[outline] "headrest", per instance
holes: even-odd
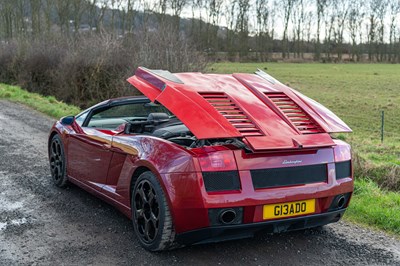
[[[147,120],[150,121],[162,121],[169,120],[169,115],[165,113],[150,113],[148,116]]]

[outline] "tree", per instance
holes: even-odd
[[[52,23],[52,11],[54,8],[54,1],[52,0],[44,0],[43,3],[43,9],[45,22],[46,28],[46,33],[49,34],[51,29]]]
[[[377,31],[378,29],[377,50],[377,58],[379,61],[383,61],[386,53],[386,47],[384,43],[385,31],[385,16],[387,11],[387,7],[388,1],[386,0],[378,0],[377,2],[379,3],[377,7],[376,12],[378,20]]]
[[[328,1],[326,7],[325,6],[324,25],[325,31],[324,48],[326,55],[327,59],[331,61],[331,55],[333,43],[332,45],[332,39],[334,32],[336,17],[335,9],[333,1]]]
[[[287,52],[288,46],[288,36],[287,38],[288,29],[291,13],[292,13],[294,4],[296,0],[282,0],[281,3],[281,7],[283,14],[282,13],[283,21],[283,29],[284,27],[282,42],[282,57],[285,58],[288,51]]]
[[[390,13],[389,36],[389,56],[388,60],[392,62],[394,62],[395,58],[396,58],[395,51],[396,31],[397,29],[398,31],[398,24],[396,23],[399,17],[400,13],[400,0],[391,0],[390,3],[389,7]]]
[[[180,22],[180,16],[183,9],[186,5],[187,4],[187,0],[169,0],[170,2],[171,7],[174,20],[175,27],[179,32]]]
[[[31,0],[30,2],[31,16],[32,34],[33,36],[37,36],[40,35],[41,31],[41,1],[39,0]]]
[[[58,16],[59,22],[59,24],[61,31],[62,32],[68,35],[70,30],[69,23],[70,14],[71,10],[70,7],[71,1],[60,0],[56,0],[55,4],[55,8]]]
[[[341,61],[343,52],[344,32],[346,24],[345,25],[349,12],[350,6],[350,2],[347,0],[339,0],[335,8],[336,10],[336,26],[335,33],[337,46],[338,54],[338,60]]]
[[[324,14],[325,9],[328,3],[328,0],[316,0],[317,14],[317,31],[316,35],[317,39],[315,47],[315,59],[318,60],[320,59],[321,48],[320,38],[321,34],[321,25],[323,20]]]
[[[357,44],[357,39],[359,36],[361,30],[361,22],[364,16],[364,14],[362,8],[362,4],[360,0],[356,0],[351,2],[349,8],[348,22],[347,26],[349,31],[351,42],[351,55],[352,61],[356,61],[356,55],[357,57],[357,61],[361,60],[360,59],[360,52],[358,48],[357,49],[358,42]],[[361,43],[361,38],[359,41],[360,45]]]
[[[72,5],[71,3],[72,8],[72,12],[74,29],[75,34],[76,34],[80,31],[79,30],[81,23],[82,17],[87,8],[86,1],[84,0],[72,0]]]
[[[247,55],[248,51],[248,38],[249,30],[248,19],[249,21],[248,14],[250,6],[250,5],[248,0],[238,0],[238,12],[236,28],[238,32],[239,38],[239,51],[240,55]]]
[[[256,45],[257,49],[258,57],[260,61],[264,61],[264,54],[263,52],[269,49],[266,49],[266,43],[268,42],[267,37],[268,33],[266,27],[267,27],[268,19],[270,14],[269,13],[268,0],[256,0],[256,5],[257,37],[257,41]]]
[[[234,44],[236,31],[235,25],[237,20],[236,8],[237,6],[237,0],[230,0],[225,2],[225,15],[227,27],[227,50],[231,53],[235,52],[234,46],[235,48]]]
[[[302,54],[302,45],[304,29],[303,28],[305,24],[305,20],[306,16],[305,13],[304,0],[298,0],[296,1],[295,1],[293,10],[292,14],[293,34],[293,42],[295,47],[294,49],[297,57],[300,57]]]
[[[207,45],[208,47],[212,47],[214,51],[219,48],[218,47],[218,32],[221,12],[222,8],[223,0],[204,0],[204,5],[206,10],[207,20],[207,24],[206,31]]]
[[[383,30],[383,26],[378,28],[379,24],[379,18],[384,12],[384,4],[385,4],[383,0],[369,0],[369,5],[368,22],[366,25],[367,34],[368,50],[368,57],[370,61],[372,61],[377,51],[377,44],[378,40],[377,39],[377,35],[381,36],[383,38],[384,31]]]

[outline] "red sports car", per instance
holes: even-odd
[[[96,195],[113,205],[133,220],[134,230],[143,247],[152,251],[169,249],[179,246],[249,237],[260,231],[276,233],[319,226],[338,221],[343,215],[349,203],[353,188],[353,181],[350,145],[332,137],[330,133],[352,131],[347,125],[329,110],[320,104],[279,82],[261,70],[253,74],[232,74],[172,73],[161,70],[151,70],[140,67],[128,81],[146,96],[111,99],[98,104],[75,116],[65,117],[55,123],[50,133],[48,148],[52,177],[56,185],[62,187],[71,182]]]

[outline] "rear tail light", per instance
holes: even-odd
[[[203,177],[204,185],[207,192],[230,191],[235,191],[240,190],[240,179],[234,155],[231,150],[215,150],[206,152],[204,149],[196,151],[198,152],[198,159],[202,173]]]
[[[232,151],[228,150],[221,150],[223,151],[218,151],[201,155],[198,158],[200,164],[201,170],[204,172],[219,171],[224,171],[237,170],[237,168],[235,158]]]

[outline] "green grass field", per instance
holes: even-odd
[[[348,220],[382,229],[400,236],[400,98],[400,65],[378,64],[313,64],[265,63],[261,64],[253,63],[218,63],[210,66],[208,72],[223,73],[246,72],[254,72],[257,68],[261,68],[282,82],[298,90],[328,107],[343,119],[353,130],[352,134],[345,134],[338,136],[351,143],[356,155],[357,169],[357,176],[355,190],[351,204],[345,216]],[[67,105],[58,101],[53,97],[46,97],[36,94],[29,93],[19,87],[0,84],[0,98],[6,99],[24,104],[55,118],[80,112],[78,107]],[[385,138],[383,143],[380,142],[380,112],[385,110]],[[389,188],[398,192],[387,192],[386,188]]]

